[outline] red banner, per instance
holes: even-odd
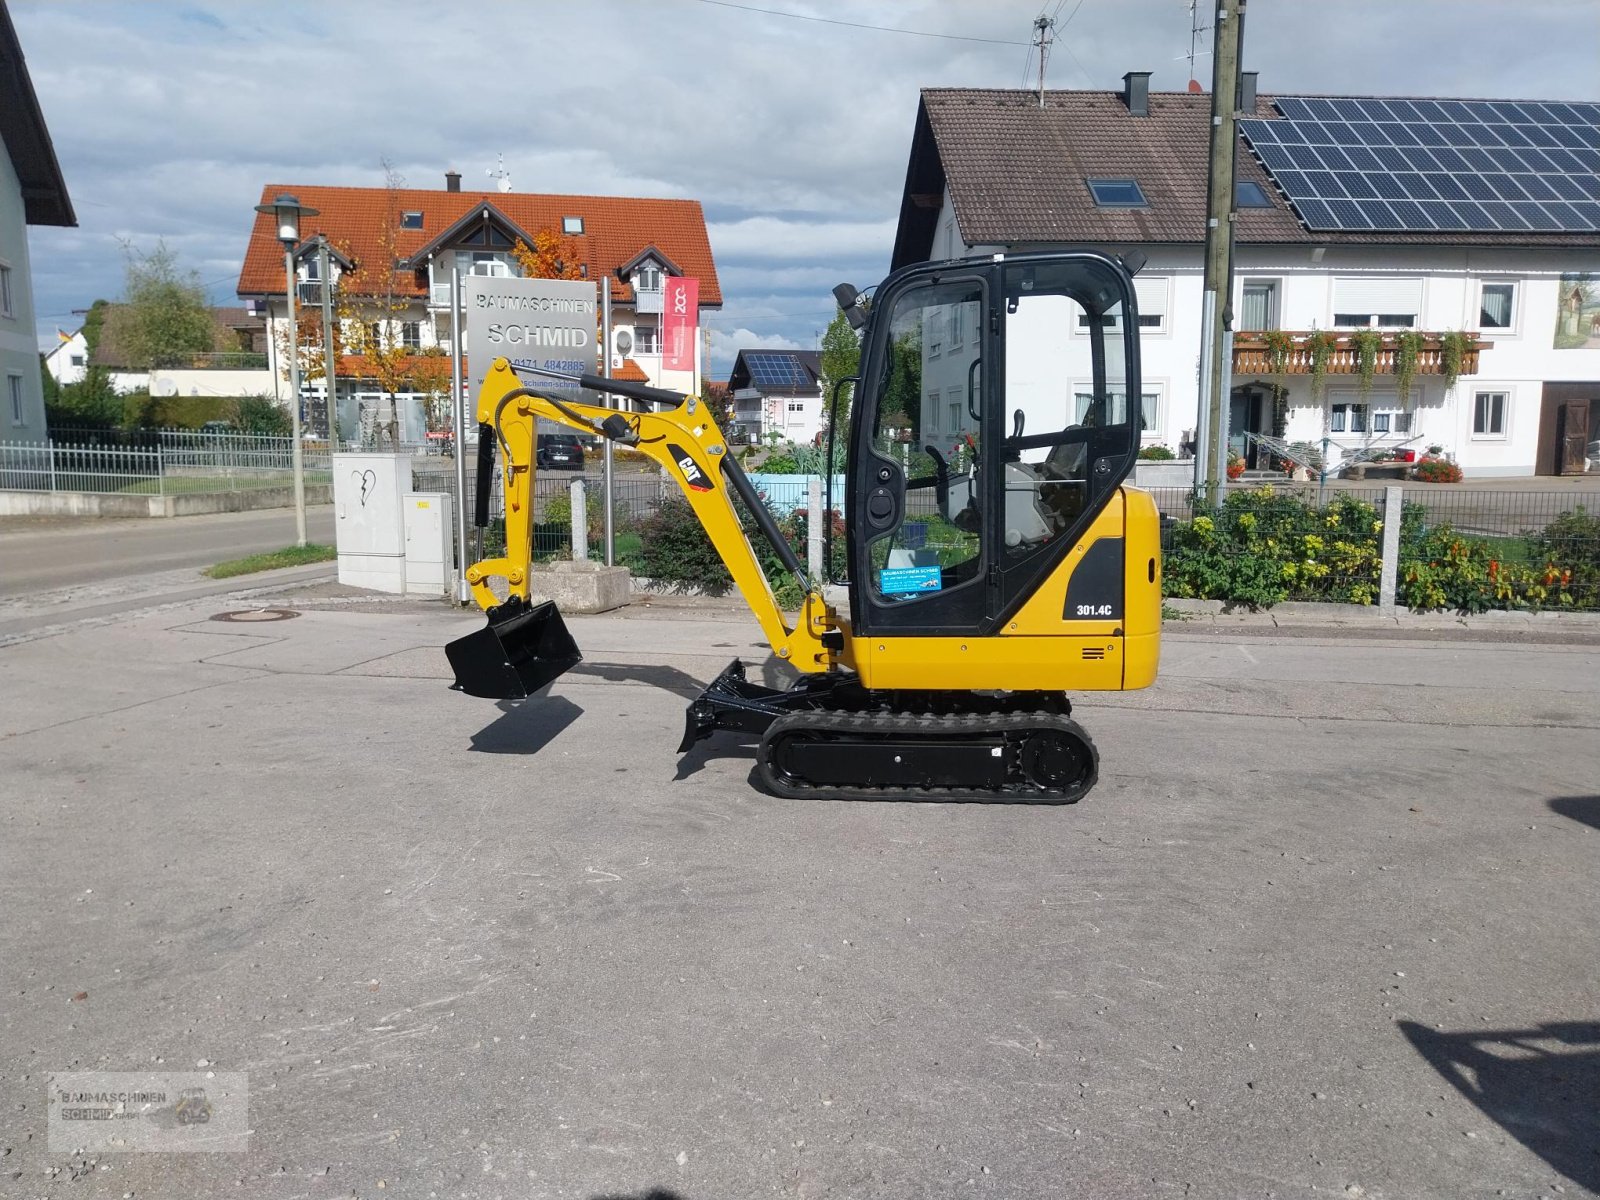
[[[693,371],[696,365],[696,342],[698,331],[698,279],[666,276],[664,285],[662,328],[663,332],[663,368],[668,370]]]

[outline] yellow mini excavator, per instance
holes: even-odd
[[[719,728],[759,735],[758,777],[774,795],[793,798],[1072,803],[1096,782],[1099,756],[1086,731],[1070,717],[1069,692],[1143,689],[1157,676],[1161,614],[1158,512],[1149,494],[1123,485],[1137,457],[1143,424],[1137,313],[1132,278],[1143,258],[1058,251],[929,263],[898,270],[867,298],[844,284],[834,294],[862,339],[861,368],[848,411],[828,432],[847,435],[843,508],[848,567],[848,611],[829,603],[822,579],[809,578],[704,404],[694,396],[591,376],[563,377],[495,362],[481,389],[477,525],[486,524],[489,483],[498,468],[505,497],[506,554],[470,565],[466,576],[489,624],[446,647],[460,691],[491,698],[529,697],[579,661],[579,652],[553,604],[530,599],[530,567],[537,421],[543,418],[599,435],[655,461],[681,488],[777,656],[801,673],[786,691],[756,685],[736,659],[688,708],[681,753]],[[781,611],[741,518],[740,506],[805,593],[796,623]],[[584,401],[585,390],[629,398],[629,412]]]

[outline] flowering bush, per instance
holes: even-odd
[[[1163,570],[1169,596],[1228,600],[1260,608],[1291,599],[1375,603],[1378,593],[1381,522],[1373,505],[1344,495],[1321,510],[1295,496],[1264,489],[1231,492],[1218,514],[1200,516],[1174,527]]]
[[[1455,483],[1463,480],[1463,472],[1460,466],[1454,462],[1440,457],[1425,456],[1417,462],[1413,472],[1415,478],[1420,481],[1439,483]]]

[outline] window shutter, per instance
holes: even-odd
[[[1420,278],[1399,279],[1395,278],[1361,278],[1357,279],[1335,279],[1333,312],[1348,314],[1421,314],[1422,282]]]
[[[1165,316],[1167,311],[1168,279],[1158,278],[1137,278],[1133,281],[1139,313],[1143,316]]]

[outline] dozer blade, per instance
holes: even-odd
[[[523,698],[548,685],[580,661],[582,657],[555,604],[548,600],[531,605],[515,596],[489,611],[486,627],[446,645],[445,650],[456,677],[452,687],[474,696],[495,699]]]

